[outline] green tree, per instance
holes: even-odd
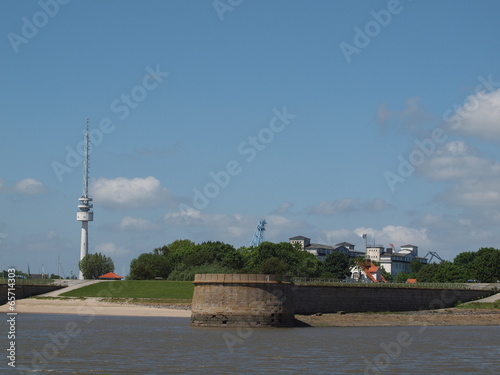
[[[350,274],[350,262],[348,257],[339,251],[335,251],[327,256],[325,260],[324,269],[327,272],[332,275],[333,278],[339,279],[343,279]]]
[[[297,266],[295,270],[295,276],[304,277],[321,277],[321,275],[325,273],[324,266],[324,262],[319,259],[313,255],[313,256],[307,256],[303,258]],[[329,277],[333,277],[330,274]],[[308,253],[306,254],[312,255]]]
[[[441,283],[448,282],[465,282],[467,277],[464,273],[462,268],[448,261],[443,261],[440,263],[435,263],[429,264],[422,266],[415,276],[416,279],[420,282],[437,282]]]
[[[381,274],[383,276],[385,280],[389,282],[389,281],[393,281],[393,276],[388,272],[387,272],[383,266],[380,266]]]
[[[252,247],[243,255],[246,262],[246,271],[253,273],[268,273],[270,265],[278,266],[281,273],[287,268],[286,275],[296,276],[313,277],[318,276],[322,271],[321,266],[317,263],[319,262],[315,256],[308,252],[300,249],[287,242],[276,243],[264,242],[257,247]],[[276,260],[267,261],[271,258],[276,258],[280,261],[278,264]],[[265,269],[261,269],[264,264]]]
[[[500,279],[500,250],[492,248],[480,248],[477,252],[471,264],[471,269],[473,278],[481,282],[495,282]]]
[[[147,280],[154,279],[157,277],[167,279],[172,270],[172,266],[168,256],[162,255],[161,252],[154,252],[152,253],[144,253],[131,261],[130,268],[129,279],[136,280]]]
[[[110,272],[114,272],[114,264],[111,258],[104,255],[100,253],[96,253],[92,254],[87,254],[79,263],[79,268],[83,275],[84,279],[97,279],[98,277]]]
[[[170,252],[174,253],[180,251],[184,250],[183,249],[191,247],[193,245],[195,245],[195,243],[190,240],[186,239],[182,239],[184,240],[177,240],[168,245]]]
[[[282,275],[286,275],[290,270],[291,266],[287,263],[280,259],[276,257],[271,257],[266,259],[261,263],[260,268],[260,272],[266,274]]]
[[[168,246],[165,245],[159,248],[155,248],[153,251],[154,254],[159,255],[168,256],[170,252],[170,250]]]
[[[406,282],[409,278],[414,278],[410,276],[412,275],[404,272],[401,272],[396,275],[395,274],[394,280],[395,282],[402,283]]]
[[[424,265],[425,264],[421,263],[418,259],[413,259],[410,264],[411,275],[412,273],[414,277],[418,272]]]
[[[463,252],[459,254],[454,258],[453,263],[460,266],[469,266],[474,260],[477,254],[477,252]]]

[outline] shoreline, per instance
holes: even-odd
[[[368,313],[343,313],[304,315],[294,315],[299,326],[322,327],[377,327],[400,326],[500,326],[500,310],[480,309],[447,308],[446,309],[404,312]],[[89,297],[84,299],[76,298],[60,298],[42,299],[32,298],[17,300],[15,312],[19,314],[29,313],[36,314],[69,314],[87,316],[123,316],[146,317],[174,317],[191,318],[190,304],[165,304],[112,302],[96,298]],[[0,306],[0,312],[9,313],[9,305]]]
[[[500,310],[480,309],[448,308],[443,309],[419,311],[399,312],[373,313],[324,314],[318,315],[296,315],[295,317],[300,323],[314,327],[371,327],[410,326],[500,326]]]
[[[30,313],[37,314],[66,314],[100,316],[126,316],[149,317],[191,317],[191,309],[181,308],[175,304],[163,306],[151,306],[128,303],[103,301],[99,298],[88,297],[83,299],[77,298],[57,298],[45,299],[29,298],[16,301],[15,310],[18,314]],[[9,305],[0,306],[0,312],[7,313]]]

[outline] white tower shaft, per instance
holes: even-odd
[[[87,255],[88,251],[88,221],[82,221],[81,236],[80,261],[81,260]],[[83,279],[83,275],[81,271],[79,271],[79,279]]]
[[[83,195],[79,198],[79,202],[77,216],[77,220],[82,222],[81,236],[80,259],[81,261],[88,253],[88,222],[93,220],[93,211],[91,210],[93,206],[92,201],[88,194],[89,163],[89,152],[90,148],[89,139],[89,121],[87,117],[85,137],[85,151],[84,162],[83,185]],[[83,275],[81,271],[79,273],[79,279],[83,279]]]

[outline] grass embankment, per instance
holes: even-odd
[[[461,304],[456,306],[457,308],[466,309],[500,309],[500,300],[498,300],[494,302],[473,302]]]
[[[62,297],[81,297],[79,298],[91,297],[106,298],[116,302],[125,301],[129,303],[152,304],[173,304],[180,303],[182,304],[191,303],[194,290],[194,286],[192,282],[188,281],[166,281],[144,280],[127,280],[123,281],[110,281],[97,283],[67,292],[61,294]]]

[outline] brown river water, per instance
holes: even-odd
[[[234,374],[454,374],[500,374],[500,326],[484,327],[341,327],[316,328],[244,329],[193,328],[186,318],[154,318],[33,314],[20,314],[16,317],[15,368],[7,364],[12,361],[4,356],[0,368],[0,374]],[[5,353],[9,354],[8,324],[3,323],[4,334],[0,340]]]

